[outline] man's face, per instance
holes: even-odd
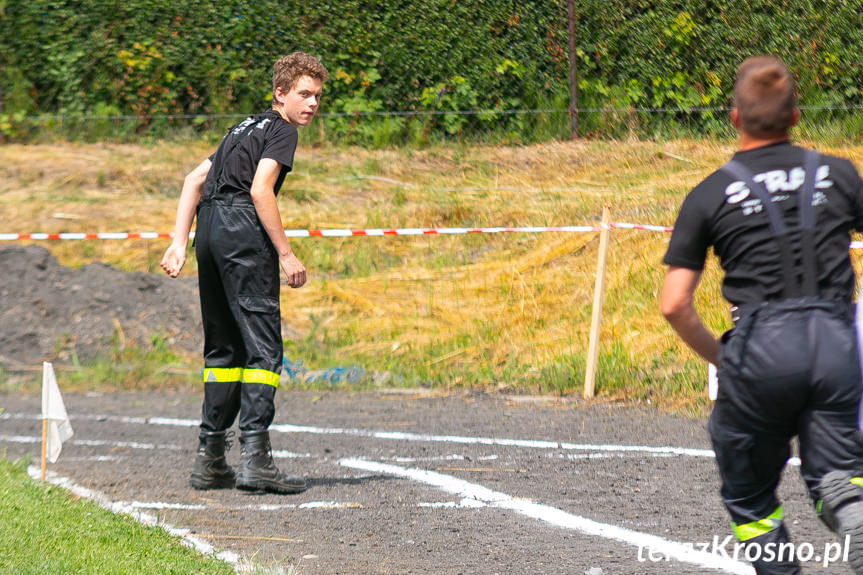
[[[322,92],[322,84],[319,80],[306,76],[301,76],[293,88],[286,92],[280,88],[276,88],[275,95],[276,100],[280,105],[276,108],[285,120],[296,126],[306,126],[311,122],[318,108]]]

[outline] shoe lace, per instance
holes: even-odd
[[[233,444],[233,437],[235,436],[235,432],[232,430],[228,430],[225,435],[225,452],[230,451],[231,447]]]

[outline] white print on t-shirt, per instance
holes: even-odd
[[[780,202],[786,200],[789,196],[786,192],[798,190],[802,186],[805,179],[805,170],[799,166],[788,172],[784,170],[773,170],[754,175],[753,179],[757,182],[762,182],[769,193],[773,202]],[[748,215],[761,212],[763,208],[761,201],[751,191],[746,183],[738,180],[728,185],[725,190],[726,202],[732,205],[739,204],[744,215]],[[812,205],[820,205],[827,202],[826,196],[819,189],[832,188],[833,182],[829,179],[830,173],[829,165],[822,165],[817,169],[816,176],[815,192],[813,196]]]
[[[248,126],[256,121],[252,118],[247,118],[247,119],[238,124],[233,130],[232,133],[236,135],[242,134]],[[270,118],[266,118],[256,123],[255,128],[257,129],[263,129],[273,120]]]
[[[254,123],[254,118],[247,118],[247,119],[236,125],[232,132],[233,134],[238,135],[242,133],[250,124]]]

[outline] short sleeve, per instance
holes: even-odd
[[[710,223],[706,215],[703,203],[705,189],[697,186],[685,199],[679,211],[663,261],[667,265],[681,267],[698,271],[703,270],[710,242]]]
[[[278,121],[273,127],[267,135],[262,153],[260,158],[269,158],[286,167],[289,172],[292,168],[293,160],[298,140],[297,129],[292,125],[283,121]]]

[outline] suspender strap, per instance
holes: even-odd
[[[816,173],[820,160],[819,153],[806,149],[804,164],[805,174],[803,183],[798,191],[798,227],[791,229],[787,226],[780,212],[763,183],[755,181],[753,173],[744,165],[736,160],[730,161],[721,168],[737,179],[743,181],[754,195],[760,200],[770,223],[774,238],[779,246],[784,284],[782,297],[789,298],[818,295],[817,264],[815,251],[814,232],[815,215],[812,203],[816,181]],[[791,249],[790,237],[795,233],[799,235],[801,243],[802,282],[798,281]]]
[[[780,249],[781,264],[784,283],[783,288],[783,295],[784,299],[799,297],[800,291],[795,272],[795,268],[791,251],[789,239],[789,231],[778,209],[763,184],[755,182],[753,174],[748,168],[738,161],[733,160],[724,165],[722,169],[730,173],[733,177],[743,181],[760,201],[768,217],[773,235]]]

